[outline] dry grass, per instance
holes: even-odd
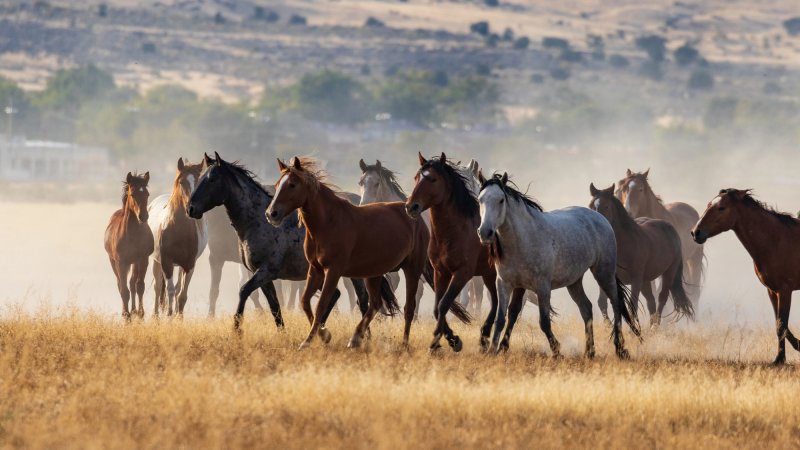
[[[677,329],[670,327],[649,334],[644,344],[629,343],[635,360],[621,363],[613,357],[605,326],[597,325],[598,359],[589,362],[579,357],[582,335],[579,323],[563,319],[556,329],[569,355],[557,362],[544,355],[545,342],[531,322],[519,326],[509,354],[493,358],[478,354],[476,328],[456,328],[465,340],[465,351],[431,356],[425,350],[431,326],[429,321],[414,326],[411,352],[399,348],[400,322],[387,320],[375,324],[367,350],[354,352],[344,348],[355,320],[341,315],[332,320],[333,342],[327,347],[319,343],[303,353],[294,350],[307,329],[304,317],[289,315],[287,331],[279,334],[269,319],[252,314],[247,319],[242,339],[230,333],[231,320],[194,320],[135,323],[130,325],[85,313],[44,313],[34,316],[11,312],[0,323],[0,447],[147,447],[268,447],[272,448],[349,447],[396,448],[505,447],[797,447],[800,443],[800,407],[793,394],[798,388],[796,368],[772,369],[763,362],[772,358],[775,347],[773,333],[718,327]]]

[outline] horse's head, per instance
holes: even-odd
[[[202,170],[203,163],[192,164],[183,160],[183,158],[179,158],[177,164],[177,168],[170,200],[173,210],[178,207],[182,207],[188,212],[189,200],[199,178]]]
[[[309,170],[299,157],[294,157],[288,166],[278,158],[278,167],[280,171],[280,177],[275,186],[275,194],[266,211],[267,220],[274,226],[278,226],[290,213],[304,205],[318,186],[314,185],[318,182],[314,169]]]
[[[609,222],[613,224],[615,219],[615,204],[619,204],[619,200],[615,197],[615,186],[613,183],[609,188],[602,190],[597,189],[592,182],[590,185],[590,194],[592,197],[589,208],[602,214]]]
[[[128,172],[125,183],[125,192],[124,197],[125,207],[131,210],[135,215],[139,223],[146,223],[149,217],[147,206],[149,196],[149,192],[147,187],[150,178],[149,171],[142,175],[135,174]]]
[[[443,152],[439,158],[434,158],[427,160],[420,152],[418,155],[421,167],[415,176],[415,185],[411,194],[406,202],[406,212],[413,218],[417,218],[426,210],[432,206],[440,204],[447,200],[450,196],[450,192],[446,178],[449,175],[445,172],[444,168],[447,163],[447,157]]]
[[[508,196],[505,191],[508,181],[508,176],[506,172],[501,176],[496,174],[486,181],[480,173],[479,180],[481,183],[481,187],[478,199],[480,207],[480,215],[481,221],[478,230],[478,235],[481,242],[484,245],[493,243],[496,238],[497,231],[505,222],[508,204]]]
[[[187,211],[188,215],[195,219],[201,219],[204,213],[224,203],[228,197],[230,190],[227,168],[227,164],[215,151],[215,157],[212,158],[205,154],[202,164],[202,173],[189,199]]]
[[[709,238],[731,229],[735,226],[738,215],[737,211],[742,205],[742,200],[749,195],[750,190],[741,190],[729,188],[721,190],[718,195],[711,200],[702,216],[691,232],[692,237],[698,244],[702,244]]]
[[[358,163],[362,172],[359,182],[361,199],[359,204],[363,205],[381,201],[385,201],[386,197],[383,191],[385,187],[382,172],[382,163],[377,159],[375,165],[367,165],[362,158]]]
[[[640,217],[639,213],[649,200],[651,192],[648,181],[649,169],[640,173],[633,172],[629,169],[627,169],[626,177],[621,180],[616,194],[627,210],[633,217]]]

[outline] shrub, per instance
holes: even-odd
[[[530,80],[532,83],[536,83],[538,84],[543,83],[545,79],[543,75],[538,73],[535,73],[531,75]]]
[[[789,35],[794,36],[800,35],[800,17],[795,17],[787,20],[783,22],[783,25]]]
[[[382,21],[378,19],[373,17],[369,17],[366,21],[364,25],[366,27],[374,27],[378,28],[385,27],[385,23]]]
[[[481,21],[470,24],[470,32],[478,34],[486,37],[489,33],[489,23],[486,21]]]
[[[568,48],[562,50],[559,59],[563,61],[570,62],[581,62],[583,59],[581,53]]]
[[[220,25],[225,23],[226,21],[225,17],[223,16],[221,12],[217,12],[213,17],[214,23]]]
[[[97,11],[97,15],[102,18],[106,18],[108,14],[108,8],[106,4],[105,3],[101,3],[98,7]]]
[[[484,2],[487,6],[492,7],[498,7],[500,3],[499,0],[484,0]]]
[[[664,60],[666,52],[666,39],[657,35],[650,35],[646,36],[643,36],[636,39],[635,44],[638,48],[646,52],[652,61],[658,63]]]
[[[679,65],[684,66],[689,65],[697,60],[699,56],[699,51],[690,44],[686,43],[674,51],[674,56],[675,60]]]
[[[307,19],[303,16],[296,14],[292,14],[289,19],[288,24],[291,25],[303,26],[307,25]]]
[[[145,53],[156,53],[156,45],[152,42],[144,42],[146,43],[142,43],[141,48],[142,52]]]
[[[561,49],[561,50],[569,48],[569,44],[568,40],[562,38],[552,37],[544,37],[542,43],[545,48]]]
[[[512,29],[510,28],[506,28],[503,33],[502,38],[505,41],[510,42],[514,40],[514,33]]]
[[[629,67],[630,63],[628,59],[623,56],[616,54],[609,56],[609,62],[612,67],[621,69]]]
[[[570,71],[566,68],[562,67],[557,67],[550,69],[549,73],[552,78],[558,80],[567,80],[571,75]]]
[[[710,72],[703,70],[695,70],[691,75],[688,81],[688,88],[695,90],[709,90],[713,88],[714,84],[714,79]]]
[[[483,76],[487,76],[491,75],[491,68],[489,65],[482,63],[478,63],[476,66],[476,73],[479,75]]]
[[[524,36],[519,38],[514,41],[513,48],[516,49],[523,50],[528,48],[530,44],[530,39]]]
[[[298,110],[305,118],[327,122],[352,124],[362,121],[371,115],[372,99],[365,87],[358,81],[342,73],[326,70],[320,73],[304,75],[294,89],[293,96]]]
[[[272,10],[268,10],[262,6],[255,6],[254,9],[253,19],[257,20],[269,22],[276,22],[280,20],[280,17],[278,13]]]
[[[485,42],[487,46],[492,48],[496,47],[498,43],[500,40],[500,36],[495,33],[491,33],[485,38]]]

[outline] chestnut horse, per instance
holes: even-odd
[[[150,177],[149,172],[140,175],[129,172],[124,183],[122,202],[124,207],[113,213],[104,235],[104,245],[117,281],[117,285],[123,304],[122,316],[127,320],[131,319],[128,303],[132,299],[130,310],[135,312],[141,319],[144,315],[143,297],[148,260],[154,248],[153,235],[147,223],[148,218],[147,203],[149,196],[147,187]],[[128,275],[132,268],[132,272],[128,287]],[[139,300],[138,308],[136,302],[137,295]]]
[[[635,173],[627,168],[626,177],[620,180],[616,195],[625,206],[626,210],[635,218],[646,217],[664,220],[670,223],[678,233],[681,240],[684,265],[684,276],[687,286],[687,290],[696,310],[703,280],[704,262],[703,247],[692,240],[691,235],[691,229],[699,219],[699,213],[691,206],[682,202],[676,202],[664,204],[659,196],[654,193],[648,181],[649,169],[641,173]]]
[[[311,323],[311,330],[300,348],[308,347],[317,333],[326,341],[331,334],[323,327],[322,313],[327,310],[340,276],[365,278],[369,297],[367,312],[362,318],[347,347],[359,347],[371,321],[383,305],[390,316],[398,310],[398,305],[383,275],[399,268],[403,270],[406,282],[405,322],[403,342],[407,346],[415,308],[417,285],[426,265],[426,250],[429,238],[427,229],[423,222],[407,217],[402,203],[379,203],[356,207],[338,195],[325,181],[325,176],[310,159],[295,157],[289,165],[277,160],[281,175],[276,185],[276,194],[266,212],[267,219],[274,225],[280,224],[285,217],[298,209],[306,229],[304,247],[309,266],[306,284],[301,300],[301,304]],[[312,296],[321,286],[322,290],[315,314],[311,312],[310,301]]]
[[[437,319],[431,350],[439,348],[440,340],[443,334],[454,351],[461,351],[461,339],[453,333],[446,320],[446,313],[466,284],[474,276],[481,276],[492,297],[490,311],[481,329],[480,345],[483,351],[488,350],[491,327],[497,315],[499,300],[497,286],[497,273],[490,261],[488,248],[482,245],[476,232],[480,223],[479,205],[474,193],[470,188],[469,181],[458,170],[455,164],[448,161],[444,153],[428,160],[420,152],[418,156],[421,167],[415,177],[415,186],[406,203],[406,210],[411,217],[417,217],[429,208],[432,235],[428,249],[428,256],[434,268],[435,310]],[[494,334],[499,335],[502,326]]]
[[[620,201],[614,194],[614,185],[604,190],[597,190],[592,182],[590,189],[592,200],[589,207],[603,215],[612,226],[616,238],[617,254],[617,276],[623,283],[631,286],[631,297],[634,307],[638,309],[640,292],[645,296],[652,325],[660,324],[663,309],[669,296],[672,296],[677,316],[693,317],[693,306],[684,289],[683,274],[683,263],[680,238],[672,225],[663,220],[647,218],[632,219]],[[607,313],[607,295],[601,290],[598,302],[605,321],[609,321]],[[661,288],[656,306],[651,281],[661,277]]]
[[[202,164],[189,164],[179,157],[172,193],[159,196],[150,203],[148,210],[150,214],[149,223],[155,239],[154,263],[153,270],[156,294],[154,316],[159,314],[159,305],[163,311],[165,292],[168,298],[168,316],[173,314],[173,302],[177,300],[175,307],[176,313],[182,315],[188,295],[188,288],[194,269],[196,261],[204,250],[208,241],[208,232],[205,220],[196,220],[189,217],[187,210],[189,199],[201,174]],[[177,287],[173,277],[175,266],[180,268]]]
[[[767,289],[775,316],[778,341],[778,352],[772,364],[779,365],[786,363],[785,342],[786,338],[794,349],[800,351],[800,343],[788,328],[792,296],[792,292],[800,288],[800,221],[788,214],[775,211],[752,197],[751,190],[723,189],[708,205],[702,217],[692,231],[692,235],[697,243],[704,244],[707,239],[732,229],[753,260],[756,274],[760,281]]]

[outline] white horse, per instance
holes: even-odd
[[[612,334],[617,354],[620,358],[629,358],[621,330],[621,319],[625,320],[636,335],[640,336],[638,320],[627,291],[616,276],[616,242],[612,227],[601,214],[584,207],[572,207],[545,213],[537,203],[517,190],[509,183],[507,174],[493,176],[490,180],[481,179],[482,186],[479,197],[481,220],[478,234],[483,244],[492,245],[492,255],[499,277],[513,290],[508,311],[508,322],[500,348],[507,351],[512,330],[523,305],[524,289],[532,290],[538,298],[540,327],[546,336],[554,356],[560,356],[560,346],[551,329],[551,315],[550,296],[551,290],[566,287],[579,308],[585,324],[586,345],[585,356],[591,359],[595,353],[593,330],[592,305],[584,291],[582,281],[585,271],[590,270],[601,288],[611,300],[614,317]],[[499,337],[495,335],[493,345]]]

